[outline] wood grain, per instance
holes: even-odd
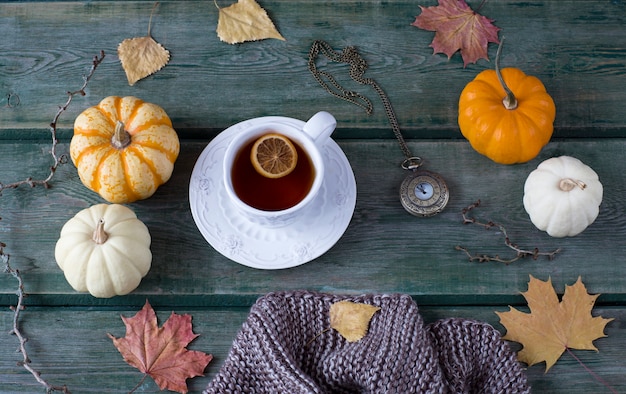
[[[232,305],[248,305],[250,298],[272,290],[304,288],[342,292],[404,292],[415,296],[422,303],[434,304],[517,303],[529,274],[545,279],[550,276],[560,286],[574,282],[580,274],[594,292],[603,294],[601,300],[625,302],[626,284],[622,279],[626,243],[621,242],[626,234],[625,208],[621,197],[626,192],[625,165],[617,159],[626,153],[626,143],[620,139],[574,140],[551,143],[537,159],[523,165],[509,166],[497,165],[474,152],[466,141],[410,141],[411,150],[427,159],[426,168],[441,173],[449,183],[451,200],[445,211],[436,217],[425,219],[414,218],[404,211],[398,200],[398,188],[405,174],[399,167],[402,156],[395,140],[338,140],[353,168],[357,184],[357,206],[347,231],[335,246],[313,262],[289,270],[265,271],[240,266],[217,253],[201,236],[191,216],[188,200],[189,179],[196,160],[206,144],[199,142],[184,143],[171,180],[149,199],[129,205],[147,225],[152,235],[153,267],[133,296],[96,301],[101,304],[131,303],[139,306],[148,295],[165,296],[182,305],[194,305],[200,300],[227,297]],[[29,277],[29,292],[45,299],[28,301],[80,305],[93,302],[90,298],[76,294],[67,284],[54,259],[54,247],[62,225],[81,209],[102,201],[100,197],[83,186],[72,164],[68,163],[58,171],[50,189],[24,187],[4,192],[2,198],[2,239],[14,261]],[[599,217],[587,230],[578,236],[564,239],[551,238],[533,226],[522,205],[523,185],[527,176],[543,159],[565,154],[577,157],[597,171],[604,186],[605,194]],[[509,256],[514,252],[505,247],[500,231],[461,224],[461,210],[479,199],[483,205],[473,213],[478,219],[495,221],[505,226],[513,242],[529,249],[562,250],[553,261],[526,259],[507,266],[495,263],[480,264],[468,261],[464,254],[453,249],[459,244],[475,253]],[[7,179],[19,179],[46,169],[45,144],[0,143],[0,163]],[[0,287],[4,303],[13,298],[10,280],[0,277]],[[15,157],[22,158],[24,166],[10,165]],[[67,152],[67,144],[61,144],[58,151]]]
[[[0,108],[1,138],[36,138],[44,133],[57,105],[64,101],[64,92],[78,86],[93,57],[103,50],[108,54],[83,100],[71,108],[59,126],[69,136],[73,119],[83,109],[110,95],[135,95],[163,106],[173,119],[176,128],[185,136],[201,137],[242,120],[268,114],[289,116],[304,119],[319,110],[329,110],[337,116],[341,128],[368,139],[389,129],[387,120],[375,93],[366,87],[355,86],[348,78],[346,68],[328,66],[347,87],[361,91],[375,102],[376,113],[369,117],[353,106],[328,95],[314,80],[307,69],[308,51],[314,39],[325,39],[338,50],[349,45],[356,46],[371,66],[366,75],[377,80],[389,94],[407,136],[422,138],[459,138],[457,123],[457,102],[461,89],[481,71],[494,65],[484,60],[464,68],[458,53],[449,60],[443,54],[433,54],[429,45],[435,34],[409,25],[420,12],[417,3],[410,1],[383,2],[371,1],[264,1],[263,5],[288,41],[268,40],[237,45],[224,44],[216,35],[217,11],[213,3],[204,1],[161,1],[153,21],[151,35],[172,53],[172,60],[163,70],[130,88],[116,54],[117,45],[125,38],[145,35],[153,1],[45,2],[0,2],[0,32],[3,54],[0,70],[0,97],[19,97],[20,105]],[[515,66],[541,79],[557,104],[556,137],[582,137],[617,136],[625,125],[622,114],[623,78],[626,68],[626,37],[623,33],[626,11],[623,2],[589,1],[565,1],[520,2],[514,1],[489,2],[480,11],[494,20],[506,40],[502,66]],[[489,57],[493,59],[496,47],[489,47]]]
[[[233,45],[224,44],[215,33],[219,13],[213,1],[160,1],[152,20],[152,36],[173,54],[168,66],[130,88],[115,50],[123,39],[146,35],[154,0],[58,1],[4,1],[0,2],[0,184],[47,176],[51,165],[49,123],[67,97],[65,92],[79,89],[95,55],[107,53],[82,97],[77,97],[60,119],[58,153],[67,155],[74,117],[108,95],[133,96],[164,106],[181,138],[181,153],[170,181],[152,197],[129,205],[152,233],[153,266],[136,291],[123,297],[99,300],[71,289],[54,259],[54,248],[62,225],[79,211],[104,200],[83,186],[71,161],[59,167],[49,188],[22,186],[0,194],[0,239],[11,262],[23,275],[28,296],[21,327],[29,338],[28,349],[37,369],[54,384],[67,384],[73,392],[113,393],[132,389],[142,376],[123,361],[105,334],[124,335],[120,315],[131,316],[149,299],[163,323],[171,311],[193,314],[194,330],[202,335],[191,346],[216,356],[204,377],[190,381],[191,392],[200,392],[222,364],[234,337],[257,297],[271,291],[301,289],[338,293],[397,292],[410,294],[418,303],[427,322],[448,317],[482,319],[504,332],[494,312],[522,304],[530,274],[544,280],[550,277],[559,293],[580,276],[591,294],[600,294],[593,314],[615,319],[597,343],[600,352],[574,352],[581,361],[617,392],[624,392],[626,329],[626,245],[626,177],[626,122],[624,118],[626,59],[626,2],[593,0],[492,1],[484,3],[480,12],[493,20],[506,38],[501,66],[514,66],[541,79],[557,104],[554,138],[536,159],[522,165],[500,166],[477,154],[461,136],[457,125],[458,97],[463,87],[484,69],[492,68],[496,45],[489,45],[490,61],[481,60],[464,68],[459,53],[449,59],[428,47],[435,34],[410,26],[422,6],[437,5],[436,0],[383,2],[376,0],[259,0],[287,41],[269,40]],[[349,227],[335,246],[316,260],[288,270],[266,271],[244,267],[222,256],[205,241],[194,222],[189,207],[189,183],[194,164],[207,144],[224,129],[245,119],[278,114],[305,120],[321,109],[334,113],[339,125],[333,136],[348,158],[357,181],[357,204]],[[375,91],[350,81],[346,67],[318,59],[318,66],[332,72],[342,84],[371,98],[375,111],[370,117],[357,107],[328,95],[307,71],[308,50],[315,39],[327,40],[336,50],[355,45],[370,66],[365,76],[374,78],[389,95],[412,153],[425,158],[427,169],[441,173],[450,186],[451,200],[443,214],[423,220],[408,215],[399,204],[398,189],[405,174],[398,166],[403,158]],[[554,239],[533,227],[522,205],[524,179],[542,160],[559,155],[575,156],[598,172],[605,193],[597,220],[578,237]],[[610,392],[568,354],[546,375],[541,365],[526,370],[535,393]],[[511,256],[500,231],[461,223],[461,210],[479,199],[482,205],[471,214],[503,225],[516,245],[547,251],[562,248],[555,259],[522,260],[510,265],[471,262],[455,246],[466,246],[472,253]],[[43,390],[17,363],[16,340],[11,335],[0,335],[0,393],[35,392]],[[0,275],[0,331],[9,332],[13,314],[7,307],[16,303],[16,282],[10,275]],[[138,391],[159,392],[158,387],[148,378]],[[221,8],[234,1],[217,0]]]
[[[50,384],[65,385],[74,393],[112,393],[127,392],[141,380],[143,374],[124,362],[106,333],[119,337],[126,335],[121,316],[131,317],[140,309],[118,308],[99,309],[89,308],[28,308],[23,315],[23,329],[31,339],[27,346],[35,367]],[[199,393],[217,372],[226,358],[236,334],[247,317],[248,308],[186,308],[166,306],[151,302],[156,312],[161,326],[172,312],[192,315],[193,332],[200,335],[188,348],[211,354],[215,357],[205,371],[205,376],[187,380],[190,392]],[[623,392],[626,388],[623,377],[626,373],[626,365],[623,361],[623,353],[626,349],[626,327],[618,322],[626,320],[625,308],[605,307],[596,309],[595,313],[604,317],[614,317],[616,321],[609,323],[605,331],[608,336],[593,342],[600,348],[599,352],[573,350],[574,355],[617,392]],[[607,388],[582,367],[570,354],[565,353],[553,368],[546,375],[543,364],[536,365],[526,370],[533,393],[545,393],[610,392]],[[3,351],[0,360],[0,393],[28,393],[41,392],[41,388],[28,373],[15,363],[21,359],[21,355],[13,351],[17,345],[15,338],[4,334],[0,339],[0,347]],[[437,320],[451,317],[482,320],[501,330],[495,310],[504,311],[508,308],[476,307],[421,307],[420,312],[426,324]],[[4,332],[10,330],[12,315],[9,311],[1,311],[0,316],[0,329]],[[153,393],[160,391],[151,378],[147,378],[138,391]],[[511,349],[518,349],[520,344],[510,343]]]

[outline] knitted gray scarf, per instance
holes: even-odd
[[[251,393],[284,394],[343,393],[494,393],[530,393],[525,376],[514,354],[493,327],[483,322],[460,319],[445,319],[425,326],[415,303],[410,296],[401,294],[346,296],[306,292],[269,293],[260,299],[253,306],[247,319],[234,341],[228,356],[218,373],[203,393]],[[330,330],[329,311],[330,305],[341,300],[370,304],[381,308],[371,319],[367,335],[357,342],[347,342],[336,330]]]

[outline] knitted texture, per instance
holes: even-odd
[[[204,394],[223,393],[303,394],[324,393],[402,393],[530,393],[525,376],[514,355],[495,329],[486,323],[461,319],[441,320],[425,326],[417,306],[410,296],[402,294],[346,296],[307,292],[269,293],[256,302],[233,343],[228,356],[218,373],[205,389]],[[343,300],[374,305],[381,308],[371,319],[367,335],[359,341],[350,343],[330,327],[329,309],[331,304]]]

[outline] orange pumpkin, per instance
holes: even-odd
[[[120,97],[112,96],[104,99],[96,106],[88,108],[77,117],[74,124],[74,135],[70,144],[70,156],[78,171],[79,176],[83,184],[111,203],[127,203],[151,197],[158,187],[169,180],[180,149],[179,140],[170,119],[162,108],[157,105],[145,102],[135,97]]]
[[[505,68],[500,71],[496,57],[496,70],[484,70],[462,90],[459,102],[459,114],[458,121],[461,132],[475,150],[498,163],[505,164],[523,163],[535,158],[543,147],[548,143],[552,135],[556,108],[552,99],[539,79],[528,75],[516,68]]]

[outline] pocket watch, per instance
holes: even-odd
[[[442,211],[445,207],[449,199],[449,193],[448,188],[444,180],[439,174],[429,171],[420,169],[416,169],[404,179],[400,187],[400,198],[402,205],[410,214],[420,217],[427,217],[432,216]]]

